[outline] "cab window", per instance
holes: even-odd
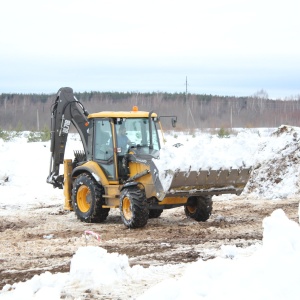
[[[94,148],[94,157],[106,174],[108,180],[113,180],[115,177],[114,158],[113,154],[114,154],[113,148],[112,137],[112,133],[110,121],[107,119],[100,119],[95,121]]]

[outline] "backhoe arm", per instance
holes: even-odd
[[[51,155],[49,176],[47,178],[47,182],[54,186],[62,189],[64,180],[63,175],[59,175],[59,167],[64,161],[65,149],[68,135],[71,124],[72,123],[77,130],[81,138],[83,145],[85,158],[87,151],[87,140],[88,134],[87,127],[88,121],[87,119],[88,113],[80,102],[74,96],[72,88],[65,87],[58,90],[55,101],[52,107],[51,118],[51,143],[50,147]]]

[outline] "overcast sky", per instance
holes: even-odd
[[[294,0],[193,0],[153,0],[149,1],[135,0],[0,0],[1,5],[0,16],[0,93],[56,93],[61,86],[70,86],[76,91],[85,91],[184,92],[187,77],[189,93],[193,93],[242,96],[249,96],[264,88],[270,98],[282,98],[300,95],[300,0]]]

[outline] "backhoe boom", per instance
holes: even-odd
[[[87,146],[87,137],[88,133],[87,128],[88,121],[87,119],[88,113],[83,106],[75,97],[71,88],[63,87],[57,92],[56,99],[52,107],[51,118],[51,144],[50,146],[51,156],[49,176],[47,178],[47,182],[53,184],[54,187],[63,188],[63,175],[59,175],[59,170],[60,166],[64,161],[65,150],[67,139],[71,124],[74,125],[80,136],[83,144],[84,153],[86,156]]]

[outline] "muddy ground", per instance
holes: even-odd
[[[230,200],[219,199],[215,197],[213,207],[213,212],[209,221],[198,223],[191,219],[186,218],[182,207],[164,211],[158,219],[150,219],[145,227],[141,229],[129,230],[122,223],[117,209],[112,210],[106,222],[101,224],[88,224],[78,221],[73,212],[63,211],[62,205],[56,205],[45,207],[36,207],[26,211],[15,211],[6,216],[2,216],[0,222],[0,290],[6,284],[30,279],[36,274],[40,274],[46,271],[55,272],[68,272],[70,268],[70,259],[80,246],[89,245],[99,245],[111,252],[116,252],[128,255],[131,266],[138,264],[145,267],[152,265],[174,264],[195,261],[201,258],[205,260],[212,259],[223,244],[245,247],[262,242],[263,229],[262,224],[263,219],[271,214],[276,208],[282,208],[290,219],[298,222],[298,213],[299,199],[280,200],[251,200],[244,197],[236,197]],[[101,241],[91,238],[86,240],[83,234],[85,230],[91,230],[101,235]]]

